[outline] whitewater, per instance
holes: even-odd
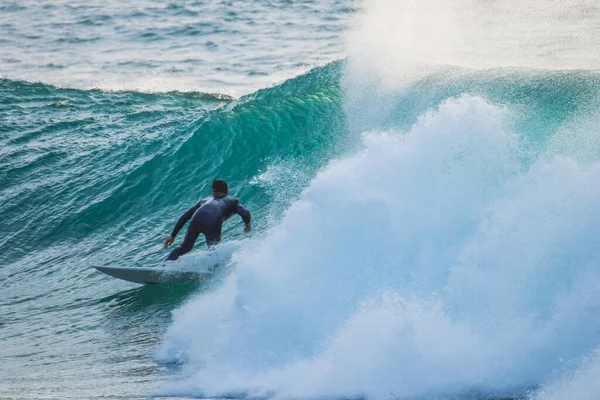
[[[24,51],[5,46],[0,79],[0,247],[0,398],[100,398],[451,399],[596,399],[600,394],[600,236],[600,98],[599,7],[594,1],[371,0],[300,6],[281,2],[230,9],[193,2],[159,8],[150,1],[142,15],[115,3],[102,11],[115,16],[111,31],[94,40],[99,54],[58,69]],[[238,221],[227,222],[221,254],[228,260],[210,282],[138,287],[93,272],[91,264],[158,265],[167,254],[160,246],[179,214],[203,196],[216,176],[229,180],[232,193],[253,212],[254,233],[243,237]],[[184,45],[166,45],[182,17],[197,23],[203,4],[220,22],[210,29],[216,60],[170,71],[169,67],[192,57],[196,34],[184,29]],[[142,42],[161,50],[162,62],[147,50],[139,52],[137,63],[104,62],[111,53],[123,57]],[[193,269],[206,255],[197,249],[172,268]],[[269,21],[284,18],[279,42],[257,16]],[[162,39],[139,33],[144,21],[153,21]],[[122,32],[128,39],[128,49],[112,49],[113,35]],[[235,67],[222,69],[229,53],[241,56]],[[240,35],[252,35],[252,47],[237,46]],[[9,11],[26,20],[32,11],[8,7]],[[60,31],[62,25],[56,21],[44,26],[48,32]],[[123,16],[142,19],[123,28]],[[12,68],[16,54],[27,68]],[[63,14],[74,10],[49,2]],[[43,51],[51,40],[47,37],[37,44]],[[218,85],[204,74],[214,71]],[[252,73],[263,63],[264,73]]]
[[[390,132],[368,134],[363,137],[365,148],[360,154],[333,164],[315,178],[300,200],[287,210],[281,224],[235,259],[236,270],[216,292],[203,295],[179,309],[158,356],[161,361],[184,360],[191,376],[171,391],[210,397],[243,393],[258,397],[343,398],[362,396],[369,398],[436,398],[447,395],[520,396],[562,371],[587,375],[594,362],[600,324],[595,317],[600,299],[597,266],[600,254],[596,234],[600,197],[595,183],[600,176],[600,165],[583,165],[564,155],[531,157],[519,144],[519,137],[503,130],[503,110],[477,97],[465,96],[445,101],[439,108],[424,115],[404,137]],[[597,396],[592,379],[588,388],[577,387],[584,399]]]

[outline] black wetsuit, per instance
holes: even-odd
[[[172,251],[167,258],[167,260],[175,260],[182,255],[191,251],[198,237],[202,233],[205,235],[207,244],[210,247],[220,242],[221,238],[222,223],[235,213],[241,216],[245,225],[249,225],[251,220],[251,213],[243,207],[237,198],[221,195],[215,195],[203,199],[180,217],[175,226],[171,235],[174,238],[188,220],[191,220],[183,243]]]

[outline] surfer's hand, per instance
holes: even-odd
[[[251,231],[251,226],[249,225],[245,225],[244,229],[244,233],[245,232],[247,233]]]
[[[174,238],[171,236],[170,236],[165,240],[164,245],[164,247],[167,248],[172,244],[174,243]]]

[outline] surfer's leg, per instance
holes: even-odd
[[[221,240],[221,230],[211,229],[213,230],[206,230],[205,237],[206,237],[206,241],[208,248],[210,248],[218,244]]]
[[[182,255],[187,253],[191,251],[200,233],[202,233],[200,224],[196,223],[192,220],[189,226],[183,243],[172,251],[167,258],[167,261],[171,261],[176,260]]]

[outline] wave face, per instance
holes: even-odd
[[[169,320],[169,311],[190,294],[190,289],[145,289],[122,292],[128,285],[90,271],[91,265],[159,265],[167,255],[160,245],[181,213],[209,193],[212,180],[218,177],[228,180],[232,194],[239,196],[255,216],[255,230],[258,234],[277,219],[327,161],[347,150],[342,133],[348,130],[340,103],[339,64],[331,64],[276,86],[236,100],[208,94],[175,92],[156,94],[71,90],[35,83],[0,80],[0,266],[2,329],[6,328],[7,352],[1,355],[0,394],[10,397],[28,393],[35,397],[139,396],[149,382],[159,379],[148,355]],[[225,229],[225,237],[232,240],[242,234]],[[46,374],[48,364],[52,364],[56,374]],[[99,391],[97,379],[105,383]],[[39,376],[45,377],[40,390]]]
[[[18,261],[20,256],[76,239],[83,240],[96,234],[127,234],[145,226],[159,226],[162,231],[173,206],[177,210],[204,194],[215,176],[227,177],[234,189],[252,203],[267,195],[262,185],[240,186],[279,161],[292,163],[302,161],[312,166],[303,170],[309,177],[311,169],[319,168],[319,157],[325,157],[328,150],[327,141],[345,126],[337,100],[339,90],[335,79],[337,66],[333,64],[273,89],[264,90],[236,102],[200,93],[176,93],[155,95],[132,92],[114,93],[58,89],[40,84],[3,81],[6,128],[3,142],[2,183],[1,187],[4,243],[10,250],[2,255],[2,262]],[[114,254],[115,260],[123,254]]]
[[[486,65],[459,57],[463,48],[473,53],[487,41],[470,41],[462,48],[459,35],[452,37],[455,52],[444,59],[410,59],[410,49],[398,43],[408,28],[418,42],[420,23],[394,31],[393,18],[407,10],[423,18],[431,16],[430,3],[403,2],[398,13],[391,1],[368,2],[347,42],[349,54],[342,76],[349,135],[360,140],[360,151],[328,163],[308,185],[279,221],[233,256],[235,269],[220,287],[196,297],[177,310],[155,357],[161,362],[179,362],[185,364],[175,380],[162,386],[157,394],[208,397],[341,398],[517,398],[554,399],[576,394],[577,398],[596,398],[600,323],[595,316],[600,305],[600,247],[596,236],[600,210],[599,84],[593,53],[587,59],[552,57],[536,34],[526,44],[505,57],[496,49]],[[573,22],[577,8],[556,5],[536,27],[543,31],[559,21]],[[499,42],[524,28],[527,14],[544,6],[541,2],[530,2],[513,29],[493,29]],[[439,36],[425,37],[421,54],[430,55],[454,24],[440,24]],[[453,5],[468,5],[474,2],[443,2],[457,15],[476,18]],[[586,47],[574,45],[572,54],[585,54]],[[483,25],[495,19],[486,13]],[[496,13],[506,18],[508,9]]]

